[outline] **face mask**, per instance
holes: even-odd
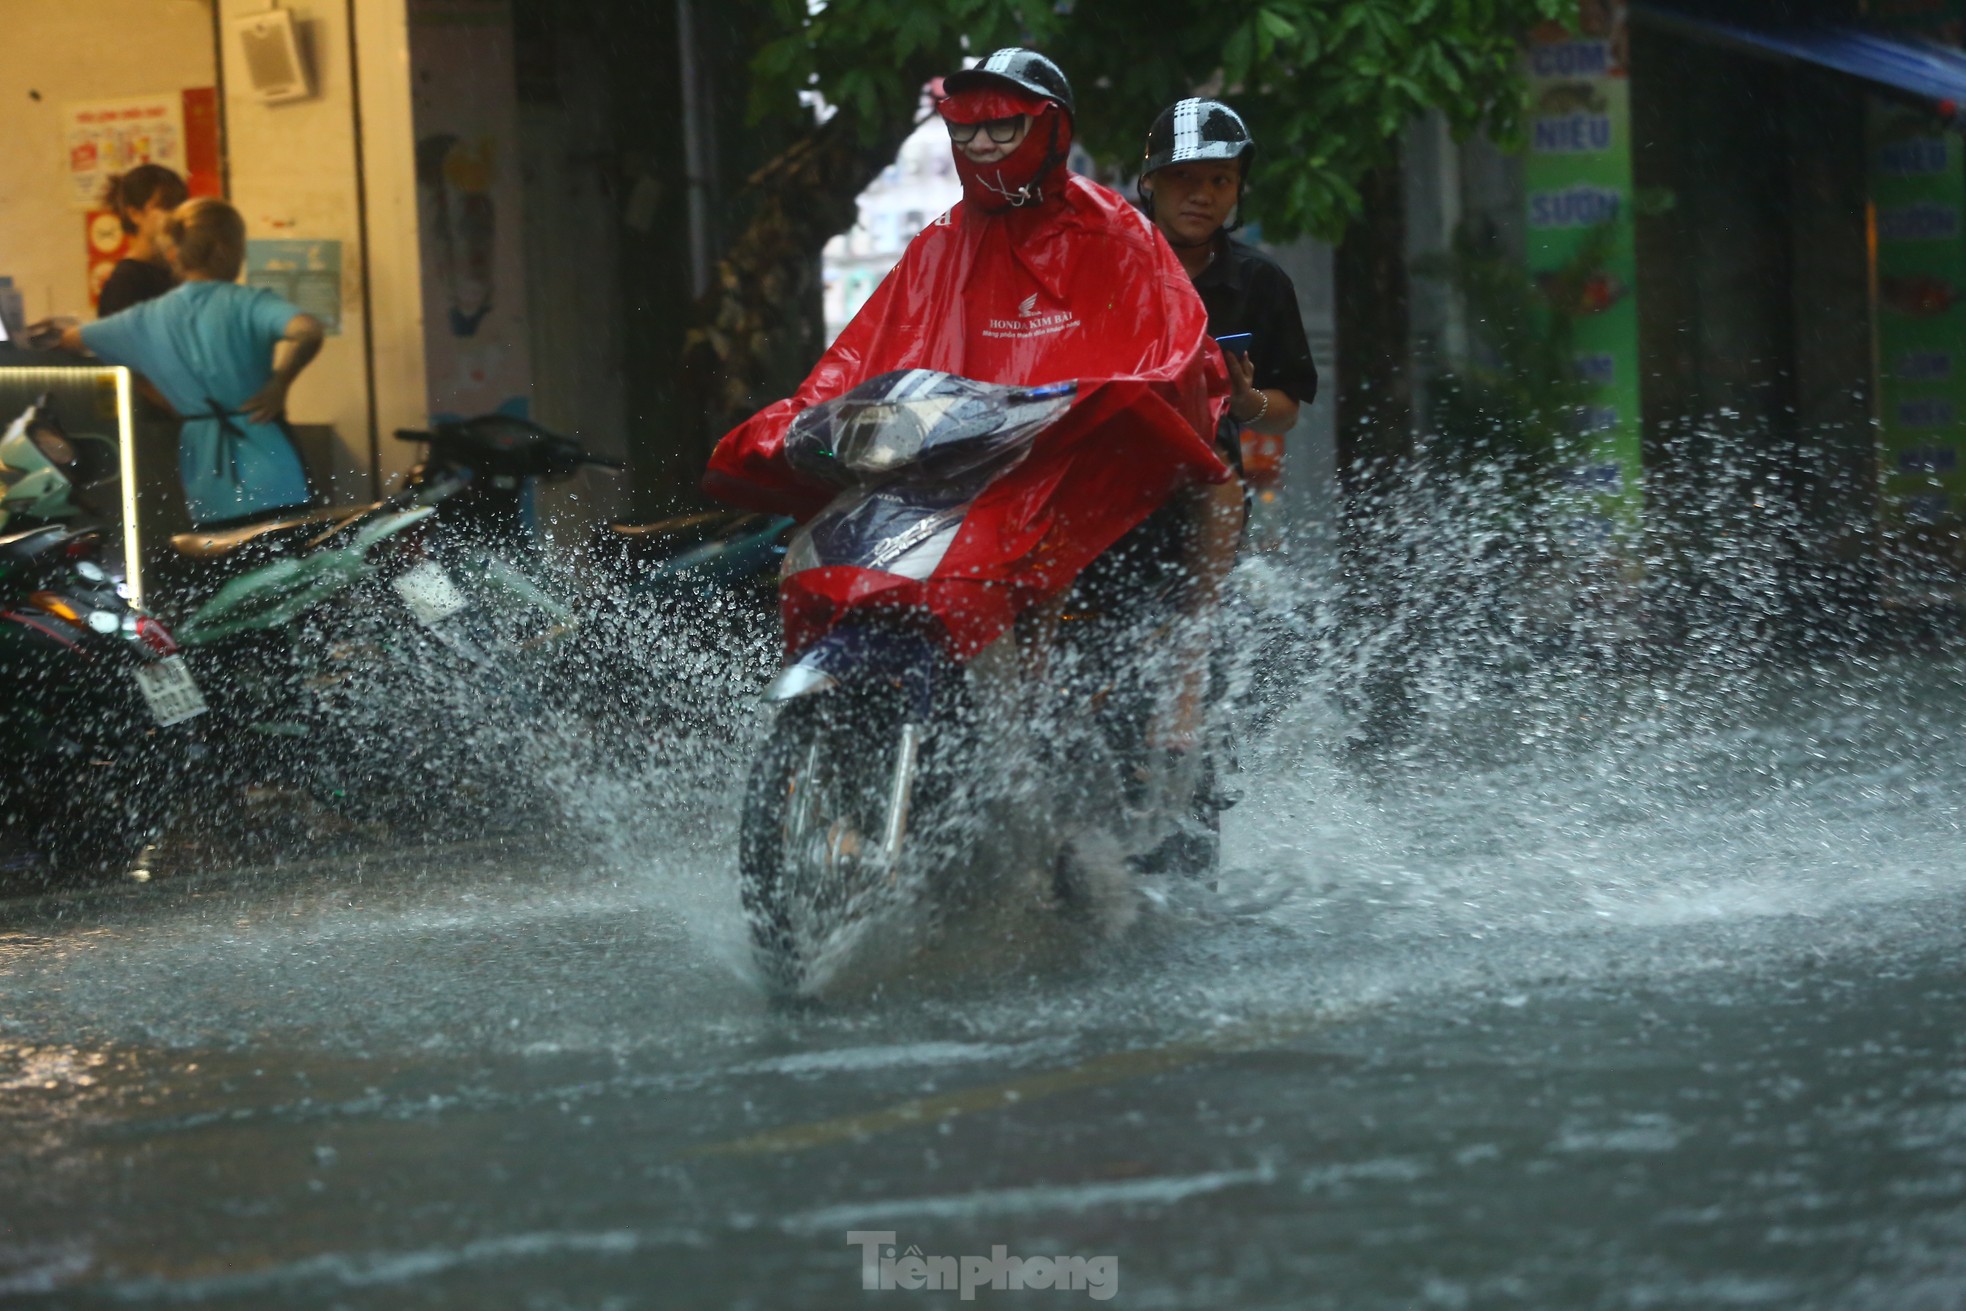
[[[1015,92],[978,89],[949,99],[940,107],[944,118],[952,122],[979,123],[1018,114],[1030,114],[1031,122],[1024,140],[1009,155],[987,162],[975,162],[951,143],[954,161],[967,204],[989,213],[1039,204],[1062,187],[1071,138],[1070,118],[1053,102]]]

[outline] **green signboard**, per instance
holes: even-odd
[[[1962,233],[1962,210],[1966,208],[1966,161],[1959,136],[1943,130],[1930,115],[1876,100],[1871,109],[1870,193],[1872,198],[1876,261],[1879,450],[1885,526],[1900,532],[1956,523],[1966,504],[1966,469],[1961,468],[1960,449],[1966,417],[1966,309],[1966,233]]]
[[[1527,52],[1529,136],[1525,161],[1529,269],[1549,293],[1568,292],[1570,284],[1557,279],[1597,231],[1608,236],[1607,253],[1576,286],[1577,301],[1563,308],[1574,315],[1574,366],[1594,390],[1578,422],[1578,443],[1568,465],[1569,480],[1588,498],[1599,525],[1607,532],[1634,519],[1642,503],[1640,392],[1628,78],[1624,67],[1623,5],[1586,5],[1584,29],[1575,34],[1547,28],[1532,38]]]
[[[1876,412],[1881,525],[1886,537],[1891,589],[1906,600],[1934,587],[1951,592],[1966,562],[1960,548],[1960,526],[1966,518],[1966,472],[1960,468],[1966,416],[1966,253],[1961,213],[1966,210],[1966,161],[1959,137],[1929,114],[1878,97],[1869,106],[1869,174],[1875,302]],[[1871,0],[1866,17],[1885,29],[1953,48],[1966,42],[1966,4],[1959,0]]]
[[[1935,586],[1949,591],[1962,568],[1958,532],[1966,506],[1966,481],[1959,466],[1966,407],[1966,360],[1961,359],[1962,328],[1966,328],[1966,234],[1961,231],[1961,211],[1966,208],[1966,166],[1959,139],[1928,114],[1876,98],[1869,108],[1869,175],[1874,259],[1877,441],[1881,525],[1887,538],[1892,590],[1907,599]],[[1952,47],[1962,44],[1966,6],[1959,0],[1873,0],[1868,17],[1883,28]]]

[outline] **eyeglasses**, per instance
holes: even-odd
[[[975,138],[979,128],[986,133],[990,141],[1004,145],[1015,139],[1027,116],[1021,114],[989,120],[979,123],[960,123],[951,121],[946,124],[951,140],[958,144],[967,144]]]

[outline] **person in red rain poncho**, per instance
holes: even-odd
[[[933,580],[918,584],[887,576],[793,581],[833,596],[785,596],[788,648],[825,629],[829,613],[886,588],[935,612],[963,657],[1001,633],[1020,612],[1059,593],[1091,561],[1185,485],[1228,477],[1211,441],[1229,393],[1222,356],[1206,333],[1206,312],[1182,266],[1157,230],[1117,193],[1068,171],[1073,105],[1069,84],[1053,62],[1034,52],[1013,47],[945,80],[939,112],[949,127],[964,200],[925,228],[792,397],[767,407],[722,438],[702,484],[708,493],[750,508],[805,517],[823,507],[836,490],[797,475],[782,458],[786,429],[800,412],[887,371],[922,367],[1012,386],[1078,381],[1076,405],[1039,439],[1031,458],[1001,477],[975,505]]]

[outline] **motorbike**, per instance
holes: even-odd
[[[166,624],[129,601],[117,535],[93,512],[90,497],[114,488],[117,464],[113,443],[86,435],[69,437],[45,396],[16,419],[0,438],[0,698],[0,719],[8,728],[8,752],[0,767],[0,810],[15,862],[65,868],[127,865],[167,823],[186,771],[204,752],[196,721],[208,711],[201,689]]]
[[[1104,552],[1048,601],[1030,604],[980,649],[952,640],[951,620],[1002,598],[951,590],[951,553],[989,488],[1032,456],[1039,437],[1073,405],[1077,386],[1003,387],[924,370],[882,375],[797,417],[784,440],[791,468],[838,489],[835,499],[791,534],[780,584],[789,658],[762,695],[772,720],[747,780],[740,827],[739,882],[756,958],[773,990],[797,998],[876,985],[901,967],[990,940],[1030,939],[1059,928],[1112,934],[1133,919],[1153,878],[1209,875],[1215,860],[1206,750],[1171,751],[1155,745],[1194,648],[1183,603],[1181,515],[1158,512]]]
[[[663,598],[719,590],[758,595],[775,606],[777,576],[795,523],[790,517],[752,512],[704,511],[642,523],[616,522],[608,525],[605,534],[599,534],[591,553],[608,557],[623,576],[629,593],[651,598]]]
[[[312,511],[233,528],[176,535],[179,640],[211,664],[229,782],[295,787],[367,817],[394,818],[467,797],[487,812],[510,800],[488,781],[517,760],[482,735],[533,712],[525,702],[553,677],[548,656],[580,623],[574,608],[546,578],[529,506],[534,483],[569,477],[582,468],[620,468],[530,421],[489,415],[395,435],[428,447],[402,491],[372,505]]]

